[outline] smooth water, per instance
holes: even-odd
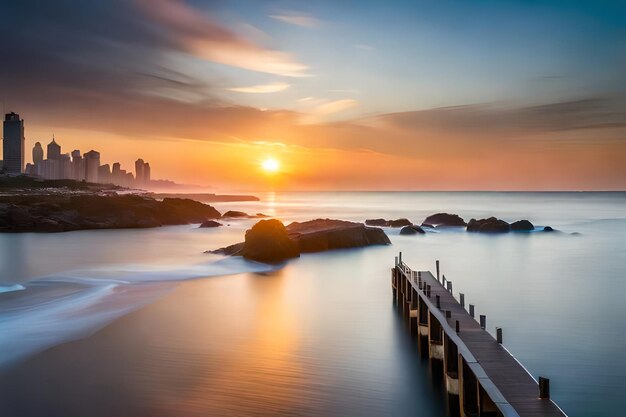
[[[202,253],[240,240],[253,220],[233,220],[228,228],[198,229],[195,225],[136,230],[75,232],[59,234],[0,234],[0,416],[287,415],[432,416],[445,414],[442,391],[430,381],[428,363],[420,359],[392,307],[389,270],[398,251],[414,269],[433,269],[435,259],[440,259],[445,276],[487,320],[488,330],[504,328],[504,344],[534,375],[550,377],[553,398],[571,416],[613,416],[621,409],[626,361],[621,354],[626,348],[626,261],[626,193],[274,193],[260,195],[261,202],[216,204],[218,210],[237,209],[274,215],[287,222],[323,217],[362,221],[374,217],[407,217],[419,224],[428,214],[443,211],[457,213],[466,218],[494,215],[509,221],[526,218],[538,225],[552,225],[559,233],[515,233],[495,236],[474,234],[452,229],[419,236],[400,236],[397,229],[387,229],[394,245],[305,255],[279,268]]]

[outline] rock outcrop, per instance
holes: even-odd
[[[240,254],[245,258],[261,262],[271,263],[280,262],[300,255],[300,251],[297,242],[290,237],[284,225],[279,220],[273,219],[268,220],[262,220],[257,223],[250,229],[246,231],[244,243]]]
[[[425,232],[420,226],[414,225],[410,225],[412,226],[407,226],[403,227],[400,231],[400,235],[407,235],[424,234]]]
[[[352,248],[373,245],[386,245],[392,243],[382,229],[367,227],[361,223],[329,219],[318,219],[305,222],[295,222],[285,227],[279,220],[271,219],[260,221],[247,231],[245,241],[213,252],[219,254],[241,256],[253,260],[271,263],[280,262],[300,255],[300,253],[317,252],[335,249]]]
[[[222,217],[227,218],[246,218],[250,216],[246,213],[241,211],[229,210],[222,215]]]
[[[466,226],[467,224],[464,219],[459,216],[455,214],[443,213],[438,213],[433,215],[429,216],[423,221],[422,225],[443,226]]]
[[[336,249],[360,247],[372,245],[386,245],[391,243],[389,239],[382,229],[377,228],[367,227],[361,223],[330,219],[318,219],[305,222],[294,222],[287,226],[287,230],[291,238],[298,243],[299,248],[301,252],[316,252]]]
[[[189,199],[166,198],[162,201],[135,195],[99,195],[95,194],[73,195],[53,194],[55,195],[33,195],[0,197],[0,232],[56,232],[91,229],[143,228],[192,223],[200,223],[208,219],[220,217],[220,213],[211,206]]]
[[[477,220],[472,218],[467,225],[467,231],[470,232],[495,233],[505,233],[510,231],[510,225],[506,221],[493,217],[489,217],[491,218]]]
[[[554,229],[553,228],[549,226],[545,226],[543,230],[545,232],[554,232]]]
[[[213,228],[223,226],[222,224],[216,221],[212,220],[207,220],[200,224],[199,228]]]
[[[388,220],[380,218],[376,219],[366,219],[365,224],[369,226],[386,227],[398,227],[411,226],[412,222],[406,218],[402,218],[393,220]]]
[[[534,226],[530,221],[526,220],[520,220],[510,224],[510,230],[515,231],[530,231],[534,230]]]

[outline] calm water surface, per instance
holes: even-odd
[[[418,223],[429,214],[441,211],[455,212],[466,218],[494,215],[509,221],[526,218],[538,225],[550,225],[561,232],[486,236],[451,230],[418,236],[399,236],[398,230],[388,229],[393,245],[302,256],[280,268],[204,254],[208,250],[240,241],[253,220],[237,220],[220,229],[200,229],[192,225],[143,230],[86,231],[57,234],[0,234],[0,398],[0,416],[100,416],[295,415],[423,416],[446,415],[441,390],[430,381],[428,363],[420,359],[392,307],[389,271],[398,250],[413,268],[432,269],[436,258],[441,260],[443,272],[477,309],[477,314],[487,314],[488,331],[504,327],[504,344],[536,376],[550,377],[553,397],[570,416],[614,416],[622,407],[626,361],[621,353],[626,349],[626,261],[626,193],[284,193],[260,195],[262,202],[215,205],[221,210],[238,209],[275,215],[287,222],[322,217],[363,221],[372,217],[407,217]]]

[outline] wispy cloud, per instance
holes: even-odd
[[[313,109],[313,113],[320,116],[323,116],[341,112],[359,105],[359,101],[352,99],[341,99],[332,101],[319,105]]]
[[[321,22],[317,19],[307,14],[298,12],[288,11],[284,11],[273,15],[269,15],[270,18],[289,24],[303,27],[312,28],[320,26]]]
[[[229,91],[244,93],[252,93],[256,94],[269,93],[273,93],[283,91],[290,87],[290,84],[283,82],[275,82],[273,83],[265,84],[243,87],[238,87],[228,88]]]
[[[265,48],[241,37],[236,33],[212,20],[209,16],[183,2],[176,0],[135,0],[146,16],[166,30],[173,44],[200,58],[219,63],[249,70],[292,77],[300,77],[307,76],[308,67],[298,62],[289,54],[285,52]]]

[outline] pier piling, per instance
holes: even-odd
[[[550,399],[550,382],[548,378],[541,377],[540,376],[538,380],[539,386],[539,398],[542,399]]]
[[[480,326],[483,330],[486,329],[486,315],[480,315]]]

